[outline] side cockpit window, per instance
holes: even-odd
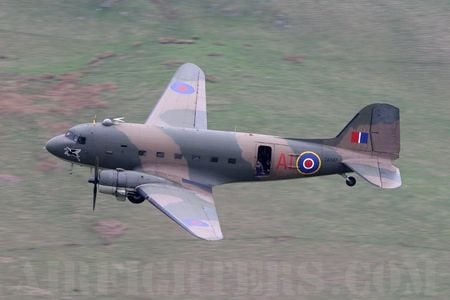
[[[86,142],[86,137],[80,136],[78,136],[77,141],[77,143],[81,144],[85,144]]]

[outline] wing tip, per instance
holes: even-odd
[[[216,241],[221,240],[223,239],[223,235],[219,235],[221,236],[207,237],[202,237],[198,236],[200,239],[210,241]]]
[[[178,78],[189,81],[204,80],[205,80],[205,74],[203,70],[197,65],[193,63],[188,62],[180,66],[176,72],[176,73],[175,77]]]
[[[193,236],[197,238],[202,240],[213,241],[221,240],[224,238],[220,228],[216,231],[215,227],[213,232],[209,231],[206,231],[196,232],[190,227],[180,222],[180,223],[176,221],[180,226]]]

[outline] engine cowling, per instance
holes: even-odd
[[[117,200],[125,201],[127,197],[132,197],[136,200],[136,195],[135,188],[140,185],[150,183],[160,183],[166,181],[159,177],[154,176],[140,172],[134,171],[130,171],[119,169],[115,170],[103,170],[99,172],[98,185],[99,183],[99,192],[116,196]]]

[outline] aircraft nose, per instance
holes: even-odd
[[[61,141],[61,136],[57,136],[52,138],[46,143],[45,147],[49,153],[50,153],[56,156],[59,156],[58,153],[61,152],[63,144]]]

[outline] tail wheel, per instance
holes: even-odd
[[[348,176],[350,177],[347,177],[345,183],[346,181],[346,183],[349,187],[353,187],[356,183],[356,179],[352,176]]]
[[[130,202],[134,204],[138,204],[142,203],[145,199],[139,195],[135,194],[130,194],[132,195],[128,195],[127,197]]]

